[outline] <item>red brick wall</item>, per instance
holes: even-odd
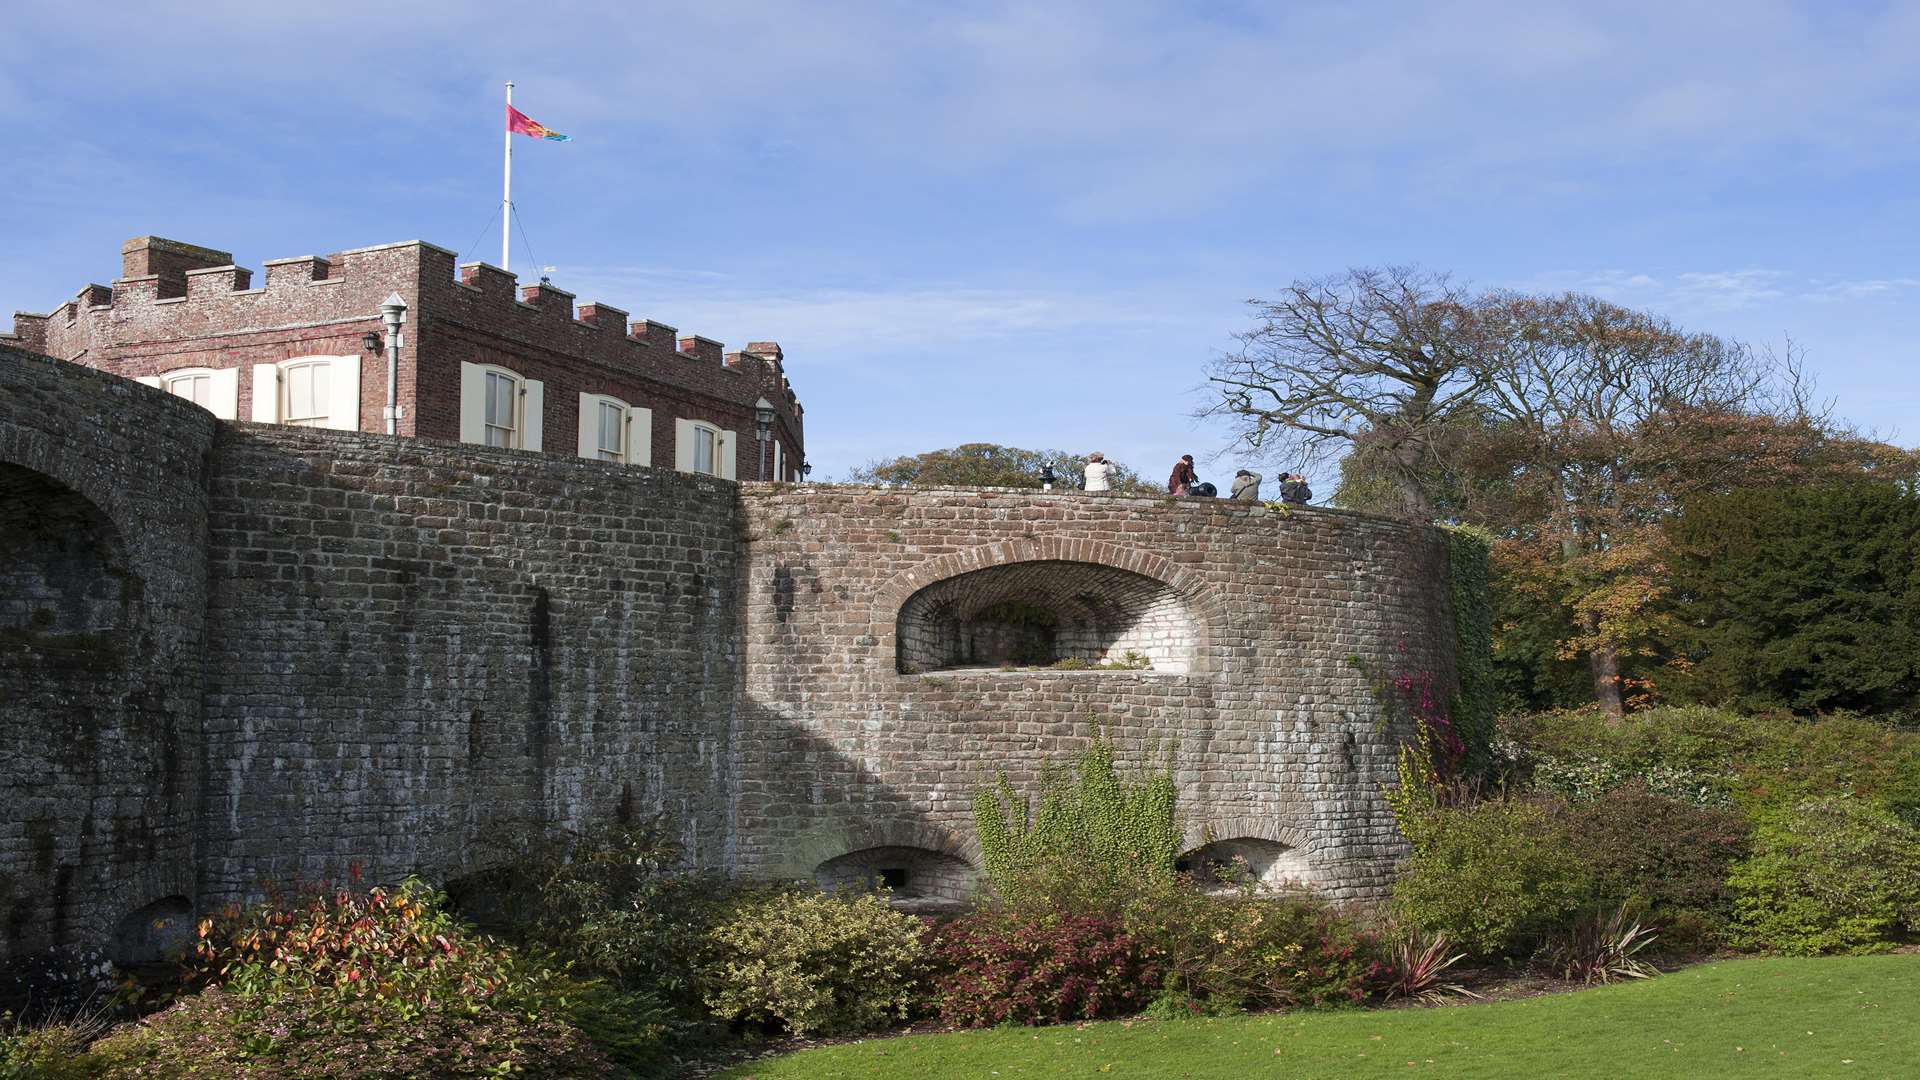
[[[454,253],[418,241],[267,262],[263,286],[252,289],[250,270],[210,264],[228,254],[154,238],[138,238],[125,245],[125,276],[110,288],[91,284],[49,315],[16,317],[15,344],[131,379],[189,367],[240,368],[237,418],[251,417],[251,366],[303,355],[363,355],[360,430],[381,432],[386,390],[385,353],[363,353],[362,335],[382,329],[378,310],[386,295],[397,292],[409,307],[397,383],[399,434],[458,441],[460,362],[496,364],[545,383],[543,451],[559,455],[576,454],[578,394],[609,394],[653,411],[652,460],[656,467],[673,467],[675,418],[698,419],[737,433],[737,477],[757,479],[762,445],[755,437],[754,402],[763,396],[776,407],[774,437],[781,441],[787,472],[795,476],[805,453],[801,409],[785,378],[777,343],[761,342],[722,358],[723,345],[698,335],[685,335],[686,353],[675,348],[675,328],[641,319],[628,328],[627,312],[598,303],[575,311],[572,294],[549,286],[529,286],[518,296],[512,275],[481,263],[456,269]]]

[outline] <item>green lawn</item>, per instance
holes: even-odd
[[[1700,966],[1652,980],[1532,999],[1444,1008],[1290,1014],[1163,1022],[1112,1022],[1076,1027],[1004,1029],[866,1041],[752,1063],[724,1074],[729,1080],[1044,1077],[1114,1076],[1235,1080],[1252,1077],[1340,1080],[1417,1074],[1451,1078],[1532,1078],[1920,1077],[1920,955],[1810,959],[1745,959]]]

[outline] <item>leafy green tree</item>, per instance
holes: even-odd
[[[964,486],[1040,488],[1042,468],[1050,464],[1055,472],[1055,489],[1079,489],[1083,483],[1087,457],[1056,450],[1032,450],[987,443],[972,443],[888,460],[876,460],[850,471],[850,482],[903,486]],[[1109,480],[1114,491],[1145,494],[1163,491],[1163,486],[1144,481],[1135,471],[1109,458],[1108,463],[1114,467]]]
[[[1920,711],[1920,496],[1908,485],[1857,483],[1739,491],[1692,502],[1671,526],[1672,632],[1682,674],[1665,680],[1669,696],[1750,709]]]

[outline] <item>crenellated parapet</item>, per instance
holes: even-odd
[[[388,399],[381,307],[394,294],[408,308],[395,389],[400,434],[446,439],[461,438],[461,365],[496,365],[549,389],[556,395],[547,427],[567,433],[541,448],[564,453],[573,439],[579,400],[594,394],[645,405],[667,433],[659,449],[673,454],[672,423],[679,418],[729,432],[752,432],[754,406],[761,397],[774,404],[783,460],[803,461],[802,409],[785,372],[779,343],[759,340],[731,353],[722,342],[597,301],[577,303],[575,294],[545,279],[524,285],[508,270],[482,262],[459,263],[455,252],[419,240],[265,261],[258,275],[226,251],[145,235],[123,244],[121,273],[110,285],[90,284],[48,314],[16,313],[13,333],[0,338],[13,346],[156,384],[183,369],[240,370],[221,389],[217,416],[273,419],[283,414],[273,399],[283,365],[307,357],[358,361],[359,408],[343,404],[340,423],[379,431]],[[750,467],[754,447],[738,451]]]

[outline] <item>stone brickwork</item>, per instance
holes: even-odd
[[[196,895],[194,819],[201,788],[203,631],[206,588],[206,455],[216,424],[203,410],[124,380],[0,348],[0,808],[0,957],[71,942],[106,943],[128,913],[154,902]]]
[[[739,866],[753,873],[802,877],[846,853],[879,846],[916,847],[979,863],[970,823],[972,795],[997,771],[1030,790],[1042,759],[1070,755],[1096,722],[1112,731],[1138,765],[1156,744],[1178,739],[1177,773],[1190,849],[1218,841],[1266,841],[1296,854],[1267,860],[1279,876],[1309,879],[1336,897],[1365,898],[1381,894],[1403,846],[1378,790],[1393,779],[1397,739],[1409,734],[1375,702],[1370,675],[1429,670],[1443,686],[1454,671],[1446,543],[1438,532],[1330,510],[1277,511],[1232,501],[1000,491],[747,488],[747,703],[759,715],[781,721],[744,725],[736,745],[742,789],[735,803]],[[1135,609],[1166,612],[1147,641],[1188,660],[1179,671],[927,669],[910,661],[926,645],[921,606],[936,602],[950,612],[1014,597],[1069,624],[1096,608],[1129,609],[1125,597],[1158,598]]]
[[[416,870],[453,878],[486,862],[486,841],[512,822],[578,823],[609,818],[626,797],[637,813],[667,813],[701,863],[725,864],[730,780],[724,747],[737,679],[736,521],[732,485],[705,477],[528,454],[253,425],[227,425],[215,442],[209,536],[209,623],[206,725],[209,747],[203,858],[206,896],[242,895],[264,878],[341,876],[356,861],[378,881]]]
[[[1372,677],[1424,671],[1449,684],[1454,651],[1446,545],[1438,532],[1347,514],[1205,500],[981,490],[743,485],[661,469],[356,433],[221,422],[167,394],[67,363],[0,349],[0,794],[0,884],[7,956],[61,942],[111,941],[127,957],[151,953],[153,922],[184,927],[194,911],[290,877],[458,877],[483,866],[517,823],[577,824],[621,814],[666,814],[700,867],[841,886],[896,880],[911,903],[941,906],[968,896],[981,868],[970,803],[997,771],[1030,790],[1044,761],[1079,749],[1097,721],[1138,765],[1174,739],[1189,858],[1203,865],[1242,856],[1269,880],[1302,879],[1346,899],[1380,895],[1402,846],[1380,796],[1403,727],[1373,699]],[[1150,670],[1001,668],[993,661],[1019,633],[1072,661],[1147,652]]]

